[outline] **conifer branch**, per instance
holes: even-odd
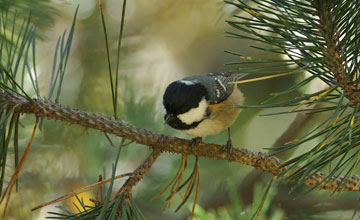
[[[319,18],[319,22],[322,30],[323,37],[325,41],[326,48],[325,53],[327,53],[326,59],[328,67],[331,73],[333,73],[339,86],[344,90],[345,95],[349,100],[352,105],[360,105],[360,91],[358,91],[356,83],[354,83],[351,77],[347,74],[345,70],[345,66],[347,65],[345,56],[343,52],[344,50],[339,44],[340,39],[340,35],[337,29],[337,25],[333,23],[333,16],[331,11],[333,3],[327,0],[317,0],[313,2],[316,9],[316,14]]]
[[[122,187],[124,191],[125,199],[129,200],[131,195],[132,188],[143,178],[144,174],[148,172],[156,160],[160,155],[162,153],[161,150],[154,148],[153,152],[149,155],[145,161],[135,170],[134,171],[131,177],[129,177]]]
[[[41,99],[33,99],[29,100],[16,94],[10,94],[0,93],[0,103],[4,109],[20,113],[34,114],[38,117],[45,117],[70,123],[80,125],[87,128],[92,128],[104,132],[113,134],[136,142],[140,144],[152,147],[157,152],[165,151],[169,152],[223,160],[228,160],[227,154],[223,150],[223,146],[215,144],[201,143],[196,148],[192,147],[192,141],[175,137],[167,136],[150,131],[146,129],[136,127],[121,120],[116,120],[109,117],[96,114],[68,107],[64,107],[59,104]],[[282,161],[274,156],[268,156],[265,153],[253,151],[241,148],[234,148],[231,156],[230,161],[236,162],[248,165],[263,171],[268,172],[276,176],[288,169],[288,166],[280,168]],[[303,182],[305,185],[317,187],[320,189],[335,190],[333,189],[355,191],[360,191],[360,175],[353,175],[345,180],[343,176],[333,177],[326,181],[323,181],[328,175],[324,173],[318,172]],[[283,176],[288,177],[299,168],[291,170],[293,172],[288,172]]]

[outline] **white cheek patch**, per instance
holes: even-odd
[[[180,113],[177,117],[184,123],[188,125],[190,125],[195,122],[200,121],[203,119],[206,114],[207,108],[208,108],[208,104],[205,99],[204,97],[200,102],[198,107],[190,109],[188,112],[181,114]]]

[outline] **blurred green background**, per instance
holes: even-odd
[[[161,133],[186,138],[190,138],[164,125],[161,110],[162,95],[167,85],[171,82],[189,75],[220,71],[236,70],[236,66],[223,64],[239,60],[236,56],[224,53],[224,49],[247,55],[269,56],[251,48],[248,41],[225,37],[225,31],[233,30],[225,21],[231,19],[232,14],[239,13],[236,9],[217,0],[185,0],[181,1],[167,0],[133,0],[127,2],[124,34],[120,59],[119,106],[119,118],[137,126]],[[111,164],[115,160],[116,148],[111,146],[103,133],[56,121],[44,120],[42,129],[38,131],[29,156],[19,178],[19,191],[13,194],[6,219],[45,219],[49,211],[59,211],[58,205],[68,206],[64,203],[49,206],[34,212],[30,212],[31,208],[79,188],[97,182],[99,174],[111,175]],[[52,1],[51,6],[58,10],[58,14],[53,16],[55,22],[52,27],[43,27],[39,31],[45,38],[37,44],[37,64],[42,91],[48,91],[47,84],[50,76],[52,60],[57,39],[66,28],[70,28],[76,6],[80,4],[75,34],[60,101],[61,104],[100,114],[113,115],[104,37],[97,0],[72,0],[70,1]],[[200,158],[200,187],[198,204],[209,213],[198,214],[207,219],[223,219],[233,211],[238,212],[236,216],[228,219],[249,219],[249,213],[253,214],[258,206],[251,203],[260,199],[270,178],[270,174],[254,172],[253,168],[239,164]],[[344,193],[334,199],[330,199],[330,193],[325,191],[317,191],[305,194],[306,187],[298,189],[290,194],[291,182],[276,187],[272,191],[270,206],[262,215],[263,219],[349,219],[354,211],[354,203],[359,202],[349,193]],[[180,155],[165,153],[156,162],[149,173],[145,177],[134,189],[133,194],[137,203],[148,219],[185,219],[189,217],[192,199],[177,213],[173,212],[180,202],[180,198],[175,198],[171,207],[161,216],[162,209],[165,205],[166,193],[157,200],[150,200],[165,187],[176,173],[180,160]],[[232,129],[233,145],[243,148],[259,151],[271,146],[294,119],[294,114],[264,117],[258,114],[274,112],[277,110],[244,109]],[[304,75],[300,75],[246,84],[241,87],[248,105],[258,104],[270,97],[271,93],[283,91]],[[122,0],[104,0],[103,4],[109,38],[111,60],[115,65],[117,42],[121,16]],[[123,149],[117,169],[117,174],[133,171],[146,158],[150,151],[148,147],[132,144]],[[22,121],[25,126],[21,135],[21,145],[23,150],[29,138],[34,120],[34,116],[23,116]],[[226,143],[226,131],[218,135],[207,137],[204,141],[222,144]],[[304,132],[318,123],[317,116],[303,128]],[[110,135],[110,137],[117,147],[121,140]],[[120,187],[124,180],[116,180],[115,189]],[[194,159],[190,157],[189,174]],[[255,184],[259,189],[253,194]],[[10,169],[6,175],[11,176]],[[291,94],[286,98],[299,94]],[[314,88],[320,86],[315,83]]]

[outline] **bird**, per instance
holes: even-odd
[[[193,136],[193,145],[197,145],[201,142],[203,137],[217,134],[226,129],[228,132],[228,139],[224,149],[227,153],[228,158],[231,158],[232,146],[232,142],[230,132],[230,127],[235,121],[242,109],[235,107],[244,103],[244,97],[237,85],[230,83],[236,81],[247,75],[246,73],[214,72],[200,75],[190,76],[170,83],[165,90],[162,101],[165,124],[190,136]]]

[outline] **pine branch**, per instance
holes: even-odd
[[[141,128],[136,127],[121,120],[115,120],[109,117],[75,109],[68,107],[64,107],[56,103],[40,99],[34,99],[30,100],[15,94],[8,94],[0,93],[0,103],[4,109],[20,113],[34,114],[38,117],[46,117],[49,119],[53,119],[68,122],[72,124],[77,124],[88,128],[92,128],[104,132],[113,134],[136,142],[143,145],[151,146],[156,150],[189,155],[193,155],[199,157],[204,157],[222,160],[228,160],[227,154],[223,150],[223,146],[215,144],[201,143],[195,148],[192,147],[192,141],[175,137],[167,136],[160,134]],[[251,166],[258,169],[272,174],[276,176],[288,169],[288,166],[278,168],[282,165],[282,161],[273,156],[268,157],[265,153],[257,152],[240,148],[234,148],[231,156],[230,161],[236,162]],[[306,185],[329,190],[340,189],[352,191],[360,191],[360,176],[354,175],[345,179],[341,176],[333,177],[326,181],[322,182],[328,175],[324,173],[318,172],[302,183]],[[289,176],[299,168],[296,168],[282,176],[286,177]],[[344,187],[342,184],[346,184]]]
[[[141,165],[135,170],[134,170],[132,174],[126,181],[116,195],[114,197],[116,198],[123,190],[125,197],[125,199],[129,201],[130,199],[132,188],[143,178],[144,174],[148,172],[156,160],[160,155],[162,153],[161,150],[155,148],[153,151]]]
[[[294,119],[287,128],[272,145],[274,147],[283,146],[289,143],[296,141],[299,136],[301,132],[303,132],[306,126],[308,126],[313,119],[315,115],[313,114],[307,114],[301,111],[296,114]],[[243,180],[235,187],[240,190],[238,192],[239,197],[244,198],[252,198],[254,190],[255,183],[260,182],[265,180],[261,171],[257,170],[253,170],[253,171],[247,174]],[[216,199],[209,200],[209,202],[202,207],[207,210],[210,209],[216,209],[220,207],[230,203],[230,196],[228,192],[218,192],[212,197]],[[285,160],[289,158],[294,151],[285,151],[276,155],[277,157],[283,160]],[[315,108],[318,106],[314,105],[312,106],[303,108],[303,110],[310,110],[310,108]],[[253,201],[244,201],[246,206]],[[276,197],[279,195],[277,193]]]
[[[358,12],[360,8],[360,1],[298,0],[265,0],[261,1],[251,0],[252,4],[239,0],[240,1],[225,1],[235,6],[249,15],[234,15],[234,21],[227,22],[239,32],[227,32],[230,37],[248,39],[254,43],[259,44],[252,47],[270,53],[284,55],[276,59],[266,59],[258,57],[251,57],[233,52],[241,61],[229,63],[233,65],[240,65],[239,70],[244,70],[243,64],[255,63],[258,72],[271,72],[271,68],[281,68],[285,65],[294,65],[290,72],[305,71],[312,75],[281,92],[277,93],[263,104],[251,107],[262,108],[287,107],[292,109],[279,112],[278,114],[299,112],[298,107],[324,104],[306,112],[313,114],[327,112],[331,114],[317,126],[294,142],[274,149],[276,154],[297,148],[319,137],[320,141],[305,152],[284,162],[282,166],[292,166],[286,170],[292,172],[291,178],[302,182],[328,166],[330,170],[328,175],[324,182],[345,174],[344,181],[353,173],[360,160],[360,152],[358,148],[360,137],[360,126],[358,114],[360,105],[359,78],[359,59],[360,37],[359,26],[360,16]],[[319,79],[329,86],[329,89],[302,95],[279,103],[269,103],[276,97],[296,91],[311,83],[315,79]],[[294,173],[292,167],[297,170]],[[335,162],[335,166],[330,165]]]
[[[322,28],[322,33],[326,43],[327,63],[329,69],[331,73],[333,73],[339,86],[343,89],[346,96],[349,100],[352,105],[360,105],[360,91],[358,91],[356,83],[352,79],[346,72],[345,67],[347,64],[344,52],[344,49],[340,45],[340,34],[336,28],[338,24],[334,24],[333,20],[333,14],[330,9],[333,9],[333,2],[326,0],[317,0],[313,3],[316,10],[316,14],[319,18],[319,22]]]

